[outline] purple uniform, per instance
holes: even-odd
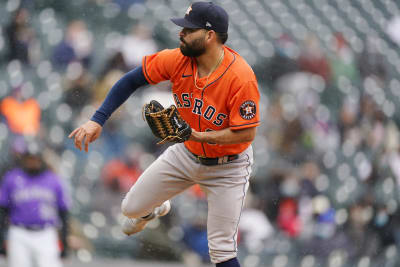
[[[58,210],[68,210],[68,202],[58,176],[50,171],[43,172],[35,177],[30,177],[21,170],[17,168],[10,171],[5,175],[0,189],[0,206],[9,207],[9,216],[11,224],[15,225],[40,227],[53,226],[57,226],[59,222],[58,215]]]

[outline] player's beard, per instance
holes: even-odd
[[[34,177],[40,174],[44,171],[44,168],[40,167],[42,168],[33,167],[35,168],[31,167],[25,167],[24,166],[23,171],[31,177]]]
[[[45,170],[45,165],[41,157],[37,156],[28,156],[24,155],[21,159],[20,161],[20,165],[23,171],[31,177],[34,177],[40,174],[41,173]]]
[[[196,57],[200,56],[204,54],[206,50],[203,38],[200,37],[200,38],[193,40],[190,44],[186,42],[183,38],[180,38],[180,39],[183,44],[180,45],[180,48],[181,52],[184,56],[191,57]]]

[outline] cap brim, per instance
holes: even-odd
[[[171,18],[171,21],[175,24],[181,27],[187,28],[198,29],[203,28],[199,26],[192,23],[184,18]]]

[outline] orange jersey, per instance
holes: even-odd
[[[239,54],[229,47],[224,46],[225,55],[219,67],[208,77],[197,78],[196,83],[200,89],[196,88],[194,78],[197,71],[197,65],[193,58],[187,57],[181,53],[179,48],[163,50],[157,53],[143,58],[143,73],[150,84],[156,84],[162,81],[170,80],[172,84],[172,91],[175,102],[181,116],[195,131],[210,131],[228,128],[235,130],[258,126],[260,122],[259,115],[259,93],[256,78],[251,68]],[[192,141],[186,141],[185,145],[192,153],[207,157],[218,157],[237,154],[243,151],[249,146],[250,142],[226,145],[203,143]]]
[[[41,112],[40,107],[38,103],[35,99],[31,98],[25,101],[21,102],[12,97],[6,97],[0,104],[0,111],[5,117],[12,132],[19,134],[28,135],[34,135],[38,134],[40,128],[40,124]]]

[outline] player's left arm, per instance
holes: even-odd
[[[63,258],[67,257],[69,246],[67,240],[69,232],[69,214],[68,210],[64,209],[59,209],[58,212],[61,224],[60,233],[60,239],[62,246],[60,254],[60,257]]]
[[[189,140],[198,142],[202,142],[220,144],[237,144],[249,142],[253,141],[256,135],[256,127],[246,128],[237,130],[233,130],[228,128],[222,130],[214,131],[198,132],[192,129],[192,134]]]
[[[67,256],[69,247],[68,245],[67,238],[69,234],[69,209],[71,204],[71,200],[67,191],[66,186],[63,182],[59,177],[55,175],[54,178],[56,181],[55,187],[55,191],[57,202],[56,202],[58,213],[60,224],[59,234],[59,238],[61,242],[62,248],[61,246],[60,257],[64,258]]]

